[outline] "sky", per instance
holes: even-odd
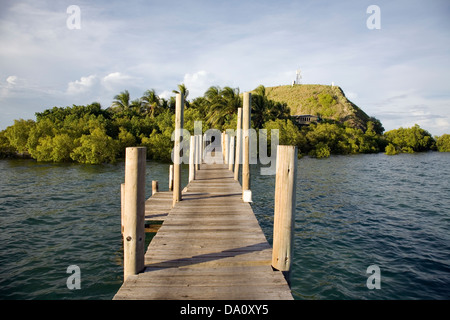
[[[382,121],[386,131],[418,124],[435,136],[450,132],[450,0],[407,1],[363,0],[301,0],[279,1],[250,0],[228,1],[201,0],[195,1],[133,1],[0,0],[0,131],[11,125],[15,119],[35,119],[35,113],[57,106],[62,107],[100,102],[103,108],[110,107],[115,95],[125,90],[129,91],[132,99],[138,99],[147,89],[154,89],[158,95],[167,98],[183,82],[189,90],[189,100],[202,95],[212,85],[240,88],[240,92],[251,91],[261,84],[265,86],[290,85],[295,78],[297,68],[301,70],[303,84],[334,84],[341,87],[349,99],[370,115]],[[379,11],[368,10],[371,5],[376,5]]]

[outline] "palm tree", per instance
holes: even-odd
[[[269,120],[282,119],[289,118],[290,110],[286,103],[275,102],[275,101],[268,99],[264,86],[260,85],[253,91],[254,93],[252,96],[252,119],[253,123],[256,128],[262,128],[264,123]]]
[[[263,124],[266,120],[267,103],[267,99],[263,96],[259,94],[254,94],[252,95],[251,104],[251,117],[253,121],[253,125],[257,128],[262,128]]]
[[[157,94],[156,93],[154,89],[150,89],[152,90],[147,90],[141,98],[141,106],[143,107],[143,111],[148,114],[152,117],[154,117],[159,113],[159,109],[162,107],[161,104],[161,100]]]
[[[205,93],[204,98],[208,101],[209,105],[209,109],[207,115],[209,124],[213,127],[217,126],[221,126],[235,113],[236,113],[241,104],[241,99],[239,95],[239,88],[224,87],[223,89],[217,86],[211,86]]]
[[[200,114],[202,118],[206,118],[209,108],[209,104],[208,100],[204,97],[196,97],[190,104],[190,108],[196,109]]]
[[[141,100],[139,99],[135,99],[133,100],[132,100],[130,104],[129,109],[136,113],[140,113],[141,111]]]
[[[111,106],[112,109],[117,112],[122,112],[130,109],[130,95],[127,89],[119,94],[115,96]]]
[[[241,105],[240,91],[239,88],[224,87],[221,93],[226,102],[226,109],[225,111],[227,115],[231,115],[237,112],[237,110]]]
[[[263,85],[259,85],[254,91],[254,93],[252,96],[251,111],[253,123],[256,128],[262,128],[264,122],[268,120],[268,111],[271,106],[271,101],[267,99],[265,88]]]
[[[255,94],[261,95],[261,96],[265,97],[266,95],[265,89],[264,85],[260,85],[255,89],[254,90]]]

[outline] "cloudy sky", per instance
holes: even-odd
[[[34,113],[56,106],[84,105],[97,101],[105,108],[110,105],[115,95],[129,89],[132,99],[139,98],[148,89],[155,89],[158,94],[167,98],[179,83],[185,83],[190,91],[189,98],[201,96],[210,85],[239,87],[241,92],[252,90],[261,84],[268,86],[292,84],[297,68],[302,70],[302,82],[308,84],[335,84],[340,86],[351,100],[369,114],[381,120],[386,130],[418,124],[435,136],[450,132],[450,0],[407,1],[363,0],[305,0],[273,1],[251,0],[225,1],[204,0],[194,1],[152,1],[0,0],[0,131],[12,124],[14,119],[35,119]],[[369,5],[377,5],[380,9],[380,19],[367,12]],[[78,5],[80,20],[76,20],[70,5]],[[368,28],[367,21],[371,25],[378,22],[381,29]]]

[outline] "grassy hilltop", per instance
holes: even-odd
[[[348,125],[365,130],[367,121],[371,119],[364,111],[347,99],[342,89],[338,86],[303,84],[291,86],[291,85],[268,87],[265,88],[265,93],[269,99],[278,102],[286,103],[290,109],[291,115],[304,115],[309,114],[314,115],[318,115],[324,118],[335,120],[341,122],[347,122]]]

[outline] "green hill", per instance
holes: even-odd
[[[371,119],[364,111],[347,99],[342,89],[338,86],[301,84],[291,86],[291,85],[271,87],[265,87],[265,93],[268,98],[277,102],[282,102],[286,103],[290,109],[291,115],[318,115],[325,119],[330,119],[342,122],[346,122],[351,126],[357,128],[366,129],[366,123]]]

